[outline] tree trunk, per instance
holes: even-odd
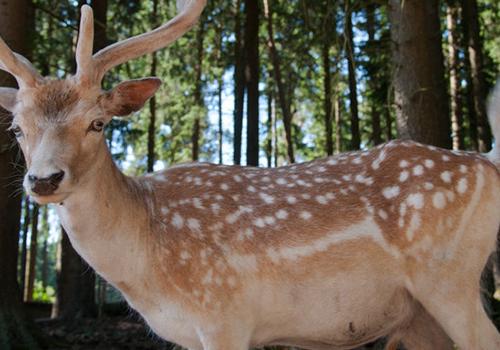
[[[375,38],[376,24],[376,18],[375,14],[376,6],[374,3],[368,3],[366,10],[366,28],[368,36],[367,47],[369,60],[373,60],[373,56],[377,52],[376,49],[379,44]],[[372,100],[370,104],[370,110],[372,126],[372,140],[375,146],[382,143],[381,117],[380,112],[377,108],[376,102]],[[376,63],[370,62],[370,69],[368,72],[369,78],[368,84],[373,94],[375,93],[377,77],[371,76],[370,73],[375,74],[374,69],[381,69],[378,67],[375,68]]]
[[[149,104],[150,118],[148,127],[147,144],[147,172],[153,172],[156,156],[155,152],[156,120],[156,98],[154,94],[149,100]],[[157,76],[157,55],[155,51],[151,55],[151,63],[150,76]],[[153,0],[152,23],[155,28],[157,26],[158,0]]]
[[[95,292],[95,277],[94,273],[76,252],[73,248],[65,231],[62,228],[61,237],[58,249],[57,270],[57,282],[56,301],[53,306],[52,312],[52,316],[66,320],[71,321],[84,317],[96,317]]]
[[[339,154],[342,150],[341,143],[341,112],[340,97],[336,96],[335,97],[334,111],[335,117],[335,127],[336,125],[335,134],[335,152]]]
[[[324,35],[322,46],[323,79],[324,97],[324,117],[326,145],[326,155],[333,155],[333,149],[332,106],[331,78],[330,55],[330,48],[331,44],[330,40],[330,36],[327,31]]]
[[[36,203],[33,206],[32,212],[30,246],[28,264],[28,269],[26,285],[26,289],[24,299],[29,302],[33,301],[33,296],[35,279],[36,275],[36,264],[38,249],[38,227],[39,207]]]
[[[267,132],[266,137],[265,150],[267,162],[267,167],[272,167],[273,147],[273,99],[272,86],[270,83],[267,90],[267,115],[266,130]]]
[[[245,51],[246,65],[245,74],[247,90],[247,165],[254,166],[259,166],[259,74],[259,43],[258,39],[259,25],[259,2],[254,0],[245,0],[245,13],[246,17],[245,26]]]
[[[269,4],[268,0],[264,0],[264,6],[265,16],[267,20],[268,38],[268,46],[273,67],[274,77],[277,85],[278,95],[278,99],[283,118],[283,122],[285,131],[285,136],[287,144],[287,154],[289,163],[294,163],[295,161],[292,134],[292,114],[290,110],[290,102],[286,96],[286,88],[282,79],[280,58],[275,45],[272,13],[272,9]]]
[[[482,41],[480,34],[480,27],[478,17],[477,0],[462,0],[462,15],[464,26],[470,69],[472,88],[473,103],[477,124],[478,147],[480,152],[486,152],[490,150],[492,141],[486,110],[486,103],[487,91],[486,82],[484,74],[484,69]]]
[[[223,78],[224,80],[224,68],[221,62],[223,61],[223,36],[222,27],[218,27],[217,30],[218,60],[219,64],[221,65],[220,69],[220,73],[217,84],[218,88],[217,94],[218,94],[218,143],[219,164],[223,164],[223,115],[222,96],[224,85]]]
[[[19,279],[21,296],[24,301],[25,287],[26,276],[27,256],[27,246],[28,236],[31,218],[31,213],[29,196],[25,195],[23,208],[24,210],[24,216],[22,230],[22,245],[21,250]]]
[[[355,66],[354,47],[352,21],[352,15],[351,0],[345,0],[345,21],[346,29],[345,27],[346,45],[346,55],[348,63],[349,93],[351,120],[351,149],[356,150],[360,148],[361,142],[359,126],[358,104],[357,99],[356,64]]]
[[[50,233],[49,231],[48,212],[48,207],[44,206],[42,209],[42,219],[41,226],[44,237],[43,245],[42,250],[42,268],[41,275],[42,285],[45,291],[48,284],[48,241]]]
[[[0,255],[1,259],[0,268],[0,349],[22,348],[39,349],[38,343],[34,336],[33,326],[24,314],[17,278],[18,244],[21,208],[20,174],[18,169],[20,165],[19,151],[18,147],[11,147],[14,143],[11,133],[6,130],[10,124],[11,116],[4,111],[0,111]],[[33,29],[33,14],[30,1],[24,0],[0,1],[0,35],[11,48],[15,51],[28,56],[30,47],[30,33]],[[0,86],[15,86],[14,79],[0,70]]]
[[[197,38],[197,60],[195,66],[195,84],[194,97],[196,106],[198,107],[193,124],[192,137],[192,160],[196,162],[199,158],[200,127],[202,110],[204,103],[203,104],[202,87],[202,75],[203,53],[204,46],[205,26],[204,22],[201,19],[198,25]]]
[[[421,1],[417,0],[390,0],[390,10],[392,49],[392,57],[395,70],[394,77],[395,99],[398,131],[401,138],[408,138],[420,142],[446,148],[451,148],[450,123],[448,109],[448,100],[445,83],[439,14],[438,0]]]
[[[446,16],[447,29],[448,33],[448,59],[449,79],[450,103],[452,138],[453,150],[464,149],[464,143],[462,131],[462,118],[460,86],[459,65],[457,31],[457,24],[459,20],[459,10],[455,0],[448,0]]]
[[[245,75],[244,71],[245,65],[245,57],[242,42],[241,17],[240,12],[241,0],[236,0],[235,13],[235,37],[236,35],[234,58],[235,63],[234,72],[234,94],[235,98],[234,111],[234,130],[233,153],[233,160],[234,164],[241,164],[242,127],[243,121],[244,96],[245,90]]]

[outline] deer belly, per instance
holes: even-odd
[[[411,310],[411,305],[407,293],[392,284],[378,283],[374,280],[366,279],[362,285],[354,281],[346,274],[344,279],[334,280],[330,282],[323,280],[315,282],[311,281],[305,286],[285,288],[281,284],[281,292],[277,295],[271,295],[263,299],[265,304],[261,306],[263,311],[261,315],[262,319],[258,324],[265,325],[255,330],[254,345],[269,344],[277,344],[301,347],[312,349],[346,349],[363,344],[389,333],[409,317]]]

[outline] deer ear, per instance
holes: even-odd
[[[17,98],[17,94],[18,90],[13,88],[10,88],[0,87],[0,106],[4,108],[6,110],[10,112],[12,112],[16,104]]]
[[[142,79],[132,80],[120,83],[113,89],[102,96],[100,103],[103,109],[109,114],[115,116],[125,116],[142,108],[147,100],[153,96],[161,84],[161,80],[157,78],[144,78]]]

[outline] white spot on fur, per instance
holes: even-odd
[[[450,159],[450,157],[446,155],[443,155],[442,158],[443,161],[449,161]]]
[[[286,185],[287,183],[287,181],[283,178],[278,178],[276,181],[277,184],[280,185]]]
[[[435,208],[440,209],[444,208],[446,204],[446,200],[445,195],[441,192],[436,192],[433,196],[433,204]]]
[[[382,192],[385,198],[390,199],[395,197],[399,194],[400,190],[399,186],[390,186],[385,188],[384,188]]]
[[[317,195],[315,198],[318,203],[324,205],[326,205],[328,202],[327,198],[325,196],[321,195]]]
[[[459,171],[463,174],[467,173],[468,169],[468,167],[462,164],[461,166],[460,164]]]
[[[309,220],[312,216],[313,215],[309,212],[307,211],[303,211],[300,213],[300,217],[305,220]]]
[[[277,211],[275,215],[277,219],[279,219],[283,220],[287,218],[288,216],[288,212],[286,210],[282,209],[281,209]]]
[[[388,215],[387,212],[382,209],[380,209],[378,210],[378,214],[383,220],[387,220],[388,219]]]
[[[268,194],[264,193],[260,193],[259,195],[260,197],[265,203],[270,204],[274,203],[274,197]]]
[[[289,204],[293,204],[297,203],[297,201],[296,197],[295,197],[291,195],[287,196],[287,201]]]
[[[408,161],[403,159],[403,161],[402,159],[399,163],[399,167],[404,168],[408,167],[409,166],[409,162]]]
[[[247,190],[250,192],[254,193],[256,192],[256,188],[253,186],[251,185],[247,187]]]
[[[236,182],[242,182],[242,179],[240,175],[234,175],[233,177]]]
[[[409,195],[407,199],[408,205],[413,207],[416,209],[422,209],[424,205],[424,196],[420,193],[413,193]]]
[[[465,193],[467,191],[468,185],[467,180],[466,178],[462,178],[458,181],[457,188],[457,192],[461,194]]]
[[[201,229],[200,221],[194,218],[189,218],[187,221],[187,226],[193,231],[197,231],[198,233]]]
[[[424,188],[427,190],[431,190],[435,187],[434,186],[433,184],[429,182],[425,182],[424,184]]]
[[[220,188],[225,191],[229,190],[229,186],[226,184],[224,183],[220,185]]]
[[[426,159],[424,162],[425,167],[429,168],[429,169],[434,167],[434,163],[435,164],[433,160],[429,159]]]
[[[256,218],[254,221],[254,225],[260,228],[263,228],[265,226],[265,222],[263,218]]]
[[[424,173],[424,169],[422,165],[418,165],[414,167],[412,171],[413,175],[418,176],[422,175]]]
[[[444,182],[449,183],[451,182],[452,173],[449,171],[445,171],[440,174],[440,177]]]
[[[173,214],[172,221],[172,225],[179,229],[183,227],[184,223],[184,220],[182,216],[177,212]]]
[[[276,220],[273,216],[265,216],[264,218],[264,222],[268,225],[272,225],[275,224]]]
[[[214,214],[218,214],[220,212],[221,206],[217,203],[212,203],[211,205],[211,209]]]
[[[407,170],[403,170],[400,174],[399,177],[399,181],[402,182],[406,181],[409,177],[409,172]]]

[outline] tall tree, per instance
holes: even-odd
[[[21,175],[19,153],[17,147],[12,146],[14,141],[11,133],[5,129],[10,125],[11,116],[4,111],[0,111],[0,255],[1,259],[0,268],[0,349],[21,348],[38,349],[38,345],[29,322],[24,315],[17,278],[18,243],[21,206],[21,192],[19,187]],[[29,56],[31,32],[33,28],[32,18],[33,14],[30,0],[10,0],[0,2],[0,35],[13,50]],[[13,78],[0,70],[0,86],[16,86]]]
[[[259,28],[259,2],[254,0],[245,0],[245,39],[244,37],[246,68],[245,73],[247,92],[247,165],[255,166],[259,166],[259,42],[258,38]]]
[[[353,12],[351,0],[345,0],[345,28],[346,50],[346,55],[348,63],[349,96],[351,118],[351,149],[355,150],[360,148],[361,143],[361,139],[359,127],[358,100],[357,102],[357,82],[356,73],[355,52],[353,36],[352,16]]]
[[[235,30],[234,65],[234,117],[233,160],[234,164],[241,164],[241,156],[243,115],[245,87],[245,64],[244,45],[242,35],[240,7],[241,9],[241,0],[235,0],[235,11],[234,15],[235,19]]]
[[[458,51],[458,35],[457,24],[459,21],[459,8],[456,0],[447,0],[446,17],[446,24],[448,35],[448,53],[447,58],[449,74],[450,107],[453,149],[457,150],[464,148],[464,142],[462,130],[462,114],[461,101],[459,67],[460,65]]]
[[[24,200],[23,209],[24,213],[22,229],[22,240],[20,262],[20,268],[19,275],[20,289],[23,300],[24,299],[25,291],[26,274],[27,260],[27,251],[28,247],[27,242],[28,240],[31,217],[30,201],[29,196],[25,195]]]
[[[486,112],[486,105],[487,87],[484,73],[483,50],[482,39],[480,33],[480,27],[478,17],[477,0],[462,0],[462,11],[470,70],[472,87],[472,94],[473,104],[473,108],[476,116],[478,136],[478,144],[480,152],[487,152],[491,147],[492,140]]]
[[[203,85],[202,76],[204,53],[205,24],[203,20],[199,21],[196,37],[197,50],[196,51],[195,75],[194,98],[197,108],[194,119],[192,134],[192,160],[196,162],[199,158],[201,126],[201,116],[204,104],[202,90]]]
[[[56,301],[53,306],[52,313],[52,317],[55,317],[70,321],[75,321],[83,317],[96,317],[95,292],[94,286],[95,282],[95,277],[94,273],[72,247],[66,232],[62,229],[58,250],[59,254],[57,266],[57,290]]]
[[[379,46],[375,38],[376,27],[377,23],[376,18],[376,4],[372,2],[369,2],[366,7],[366,29],[368,36],[368,40],[366,46],[369,56],[369,61],[375,61],[377,57],[375,49]],[[372,140],[374,145],[382,144],[381,116],[380,112],[376,105],[376,101],[372,98],[370,105],[370,110],[372,126]],[[381,68],[376,66],[376,62],[370,62],[367,72],[369,76],[368,84],[372,94],[375,94],[375,91],[377,83],[377,78],[375,71]]]
[[[333,139],[333,114],[332,101],[333,97],[331,83],[332,85],[331,62],[330,51],[332,44],[332,32],[335,33],[334,25],[333,8],[333,2],[328,2],[322,25],[322,38],[321,49],[323,73],[324,107],[324,119],[326,139],[326,155],[332,155],[334,150]]]
[[[294,163],[295,159],[292,136],[292,114],[290,108],[290,101],[288,101],[286,88],[282,78],[281,67],[281,63],[278,51],[277,51],[274,37],[273,20],[273,12],[268,0],[264,0],[264,10],[267,21],[268,39],[268,45],[273,68],[272,67],[272,72],[274,72],[274,79],[276,82],[278,95],[278,99],[281,111],[283,117],[283,121],[287,146],[287,154],[289,163]]]
[[[156,97],[154,94],[149,100],[149,106],[150,118],[148,127],[147,144],[147,171],[152,173],[156,157],[155,147],[156,133],[156,114],[157,106]],[[157,76],[157,68],[158,62],[157,55],[156,51],[151,54],[151,63],[150,76]],[[158,24],[157,22],[158,14],[158,0],[153,0],[153,10],[151,16],[151,22],[155,28]]]
[[[29,261],[28,268],[25,286],[26,286],[24,299],[27,301],[33,301],[34,284],[35,280],[36,272],[36,265],[38,250],[38,229],[39,207],[37,204],[33,204],[32,213],[30,243],[29,256],[28,263]]]
[[[443,55],[441,45],[441,37],[438,0],[421,1],[417,0],[390,0],[391,37],[393,43],[392,50],[392,57],[395,71],[394,76],[395,102],[398,131],[401,137],[413,139],[417,141],[446,148],[451,148],[450,127],[448,108],[448,100],[444,76]]]
[[[41,278],[43,288],[46,289],[48,285],[49,263],[49,256],[48,247],[49,241],[48,243],[50,233],[49,231],[48,208],[48,206],[44,206],[42,209],[42,214],[41,227],[43,235],[42,255]]]

